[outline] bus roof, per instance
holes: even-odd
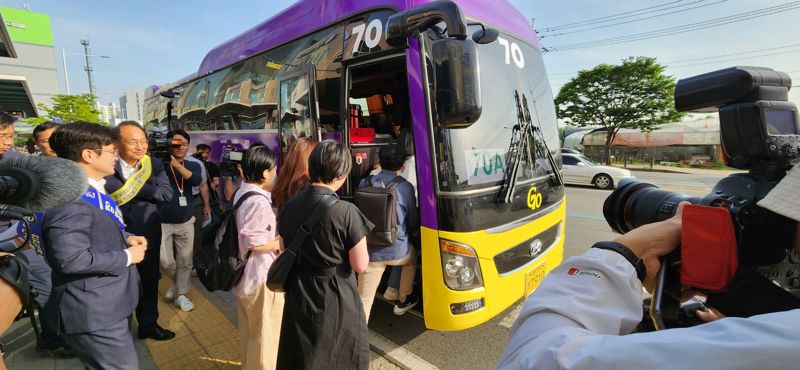
[[[206,55],[195,76],[202,76],[236,62],[300,37],[337,21],[370,9],[383,8],[392,8],[402,12],[426,3],[435,2],[432,0],[300,0],[271,18],[217,46]],[[506,0],[491,0],[494,4],[489,5],[487,0],[455,0],[466,17],[478,20],[515,36],[538,48],[539,42],[528,20]]]

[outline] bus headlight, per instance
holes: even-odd
[[[483,286],[481,271],[477,255],[473,248],[467,245],[454,242],[448,240],[440,239],[440,246],[442,257],[442,266],[445,283],[448,288],[455,290],[467,290]]]

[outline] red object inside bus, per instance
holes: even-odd
[[[373,143],[375,138],[375,130],[372,128],[351,128],[349,136],[351,143]]]

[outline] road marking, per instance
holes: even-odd
[[[429,369],[433,370],[438,368],[412,353],[396,344],[390,340],[369,329],[369,337],[370,347],[377,353],[384,356],[388,360],[394,364],[406,370],[415,369]]]
[[[567,215],[569,217],[592,220],[605,222],[606,221],[604,217],[598,216],[586,215],[571,213],[568,212]]]
[[[519,315],[524,304],[524,302],[519,304],[510,312],[510,313],[503,318],[503,320],[497,325],[503,326],[509,329],[511,329],[511,328]]]

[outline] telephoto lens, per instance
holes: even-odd
[[[663,190],[652,184],[633,178],[624,178],[604,202],[603,209],[604,216],[610,227],[616,232],[622,234],[643,225],[668,219],[674,215],[680,202],[685,201],[695,204],[700,204],[703,198],[693,197],[683,194]]]

